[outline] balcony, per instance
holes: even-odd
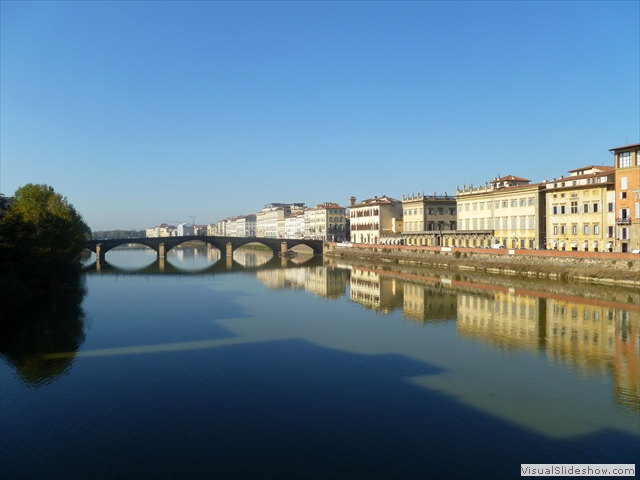
[[[626,217],[624,218],[620,218],[616,219],[616,225],[630,225],[631,223],[631,219],[630,217]]]

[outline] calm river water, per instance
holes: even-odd
[[[281,259],[259,251],[236,252],[233,259],[218,259],[217,252],[203,247],[173,249],[161,264],[148,249],[117,249],[107,253],[107,265],[89,265],[78,290],[82,303],[60,311],[44,331],[31,331],[2,344],[0,367],[0,476],[4,479],[385,478],[517,478],[522,463],[640,463],[640,324],[637,292],[500,278],[486,280],[426,270],[348,263],[320,257]]]

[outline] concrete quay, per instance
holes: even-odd
[[[356,258],[380,262],[411,265],[421,265],[467,272],[480,272],[499,275],[515,275],[562,280],[568,280],[640,288],[640,254],[626,253],[557,251],[553,250],[519,250],[475,248],[353,244],[346,246],[334,243],[324,243],[324,256],[343,258]]]

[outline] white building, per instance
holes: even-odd
[[[383,195],[383,196],[365,200],[357,205],[355,197],[350,197],[350,219],[351,241],[355,243],[378,244],[383,235],[391,235],[395,233],[402,233],[396,231],[397,227],[403,219],[403,209],[401,201]]]
[[[182,224],[179,224],[176,230],[176,236],[192,236],[195,234],[194,231],[194,225],[185,223],[180,223]]]

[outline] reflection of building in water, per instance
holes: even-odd
[[[251,267],[258,267],[263,265],[269,261],[273,257],[272,253],[263,251],[255,250],[256,251],[239,249],[233,252],[233,259],[238,263],[244,267],[250,268]]]
[[[521,295],[517,295],[505,292],[493,292],[486,295],[465,292],[458,295],[458,311],[457,330],[459,335],[507,349],[521,347],[536,349],[544,335],[544,327],[537,321],[545,307],[544,300],[536,297]]]
[[[355,268],[351,271],[350,282],[350,299],[368,308],[381,312],[385,315],[396,308],[401,308],[403,303],[402,294],[402,282],[395,278],[383,276],[376,272],[362,269]]]
[[[283,288],[304,290],[326,298],[336,298],[345,295],[348,272],[342,269],[332,268],[328,268],[321,266],[309,267],[261,270],[257,272],[257,278],[266,286],[271,289],[285,289]]]
[[[347,270],[336,268],[330,268],[322,266],[308,268],[310,274],[308,278],[309,282],[305,290],[315,293],[313,294],[327,298],[337,298],[346,294],[346,286],[349,273]]]
[[[615,382],[616,400],[639,411],[640,393],[639,365],[640,361],[640,312],[596,305],[585,304],[569,300],[550,299],[547,320],[548,327],[546,347],[550,359],[554,360],[558,359],[587,371],[612,372]]]
[[[458,298],[458,310],[457,331],[462,336],[507,349],[515,348],[544,349],[550,361],[561,361],[588,373],[598,372],[614,376],[616,401],[634,410],[639,410],[640,396],[640,313],[637,309],[629,310],[610,306],[576,301],[568,297],[547,299],[496,291],[490,297],[469,293],[461,293]]]
[[[404,282],[403,293],[403,318],[411,320],[416,320],[422,323],[437,321],[455,320],[457,316],[457,294],[445,288],[442,284],[430,285]]]
[[[208,261],[211,262],[219,260],[221,256],[221,254],[219,250],[209,244],[207,244],[206,256]]]

